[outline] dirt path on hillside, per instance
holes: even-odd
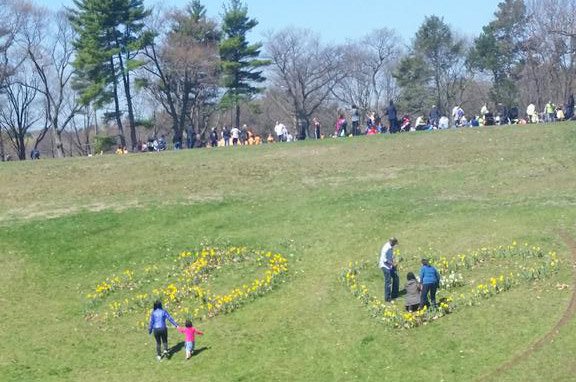
[[[576,315],[576,242],[569,236],[567,232],[561,231],[560,236],[570,250],[571,254],[573,272],[572,281],[572,292],[570,302],[560,319],[553,328],[552,328],[539,339],[532,344],[525,350],[517,354],[507,361],[491,372],[476,379],[477,381],[498,380],[500,375],[504,372],[511,369],[517,365],[524,361],[534,353],[548,344],[559,334],[559,330],[573,319]]]

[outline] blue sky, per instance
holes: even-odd
[[[260,22],[249,38],[260,41],[268,31],[276,31],[285,27],[292,26],[311,29],[320,34],[325,42],[340,43],[366,35],[371,31],[384,26],[395,30],[408,44],[426,16],[435,15],[441,17],[458,33],[472,38],[479,34],[483,26],[492,20],[500,0],[355,0],[245,0],[250,16],[255,18]],[[218,19],[223,9],[223,0],[205,0],[201,2],[206,6],[210,17]],[[72,0],[31,0],[35,3],[53,9],[72,4]],[[189,0],[162,0],[163,7],[184,7]],[[145,0],[146,7],[161,3],[157,0]]]

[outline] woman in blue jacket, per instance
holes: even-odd
[[[438,272],[434,267],[430,265],[428,259],[422,259],[422,266],[420,270],[421,295],[420,304],[419,308],[422,309],[424,305],[429,306],[428,298],[428,294],[430,294],[430,298],[432,305],[432,307],[436,308],[436,294],[440,281],[440,276]]]
[[[178,325],[170,315],[169,313],[162,308],[162,304],[160,300],[157,300],[153,306],[153,311],[151,312],[149,328],[149,333],[150,335],[153,331],[156,342],[157,357],[159,361],[164,356],[168,356],[168,336],[167,329],[166,320],[170,321],[177,329]],[[161,344],[164,348],[164,353],[161,353]]]

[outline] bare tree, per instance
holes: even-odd
[[[207,18],[203,6],[196,2],[182,11],[176,11],[168,15],[164,22],[169,24],[170,28],[161,42],[145,48],[145,54],[150,61],[144,68],[151,77],[144,82],[145,87],[171,118],[175,141],[181,141],[187,122],[191,125],[190,134],[203,133],[207,126],[206,121],[214,109],[215,101],[218,94],[218,72],[219,62],[218,45],[220,33],[215,22]]]
[[[9,68],[10,75],[4,79],[2,96],[0,100],[0,127],[4,130],[20,161],[26,159],[26,148],[29,137],[34,137],[33,147],[36,148],[45,136],[47,131],[46,123],[41,124],[44,108],[37,100],[39,80],[28,60],[27,46],[23,37],[30,26],[38,22],[40,16],[31,2],[26,1],[15,3],[8,3],[7,14],[10,18],[11,42],[4,53],[5,61],[5,67]]]
[[[25,75],[19,75],[19,77],[9,81],[5,88],[4,98],[6,103],[3,102],[0,108],[0,123],[7,133],[9,140],[17,154],[20,160],[26,160],[26,140],[33,127],[42,118],[38,106],[35,102],[37,94],[37,79]],[[35,148],[39,141],[37,137]]]
[[[392,29],[382,28],[373,31],[359,41],[350,42],[345,48],[345,63],[347,76],[337,83],[334,89],[334,94],[337,99],[350,105],[356,105],[361,111],[377,110],[388,100],[396,98],[397,88],[395,80],[392,74],[401,54],[400,39]]]
[[[545,102],[552,100],[563,100],[573,93],[576,82],[576,18],[573,11],[576,6],[576,0],[532,0],[528,6],[532,19],[528,26],[529,30],[527,67],[523,73],[529,80],[524,82],[524,92],[527,99],[535,95],[539,106],[543,107]]]
[[[64,12],[58,12],[52,20],[53,15],[46,10],[39,8],[32,11],[33,16],[22,32],[22,39],[29,58],[38,76],[40,86],[38,90],[44,98],[46,117],[46,129],[52,131],[55,144],[57,157],[65,157],[62,134],[69,125],[78,112],[81,106],[71,86],[71,81],[74,71],[72,64],[74,49],[71,43],[74,39],[75,34]],[[46,20],[50,21],[54,20],[56,24],[46,24]]]
[[[94,128],[94,135],[98,134],[98,128],[96,116],[96,111],[88,105],[79,110],[78,114],[81,118],[73,118],[70,123],[72,132],[70,137],[71,145],[80,155],[85,156],[93,154],[91,140],[92,128]]]
[[[14,45],[16,34],[20,29],[24,13],[22,13],[14,0],[0,0],[0,92],[4,91],[7,85],[7,81],[15,72],[21,62],[15,61],[13,56],[9,53]],[[0,160],[4,161],[6,157],[4,142],[3,126],[0,124]]]
[[[299,139],[305,139],[308,134],[308,128],[311,118],[319,107],[328,99],[337,83],[346,76],[343,65],[344,54],[342,47],[328,46],[323,46],[320,42],[319,36],[314,34],[310,30],[289,28],[272,35],[266,43],[267,56],[272,60],[272,74],[271,79],[274,85],[280,90],[277,94],[278,100],[286,103],[294,120],[295,127],[299,130]]]

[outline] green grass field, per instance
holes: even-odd
[[[498,372],[493,372],[547,334],[565,314],[575,289],[572,252],[562,235],[576,239],[576,124],[558,124],[516,127],[468,129],[252,147],[0,163],[0,381],[369,381],[373,380],[482,381],[571,381],[576,373],[576,320],[571,317],[552,339]],[[157,362],[152,337],[134,325],[144,317],[130,314],[103,322],[87,320],[87,295],[107,276],[169,260],[183,251],[201,247],[202,243],[245,246],[281,252],[289,261],[289,275],[277,288],[231,313],[195,323],[207,333],[196,344],[206,349],[186,363],[182,350],[171,359]],[[390,235],[400,238],[399,253],[408,259],[401,270],[402,284],[407,270],[417,271],[416,259],[429,248],[450,258],[463,251],[509,244],[515,241],[557,251],[561,261],[559,273],[543,281],[530,283],[481,302],[480,306],[466,307],[424,326],[408,330],[393,330],[374,319],[338,279],[351,259],[374,263],[366,278],[372,293],[381,294],[382,283],[377,266],[379,248]],[[254,277],[254,269],[242,267],[219,270],[210,282],[223,289]],[[183,337],[173,329],[169,329],[170,344],[179,343]],[[498,271],[498,263],[483,266],[482,275]],[[470,281],[479,276],[469,272],[465,277]]]

